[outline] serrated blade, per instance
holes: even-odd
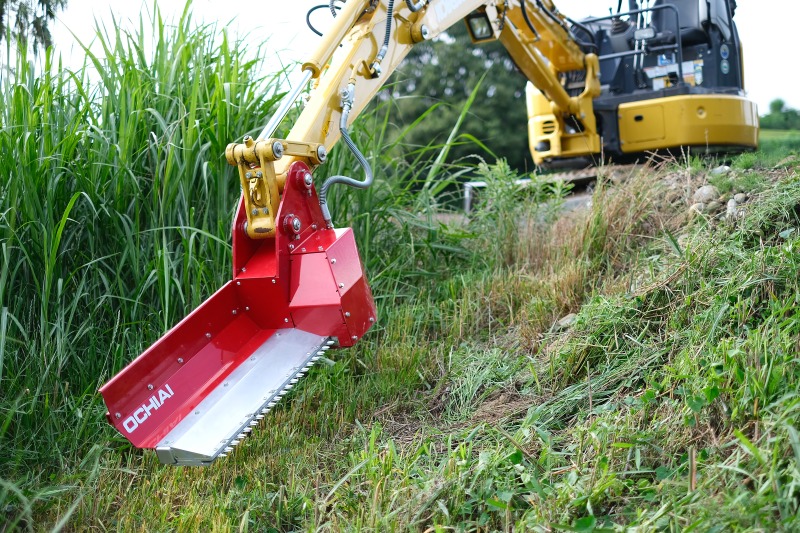
[[[216,458],[229,453],[231,448],[238,444],[242,435],[248,433],[252,422],[256,422],[295,384],[306,367],[312,364],[318,350],[328,342],[330,338],[291,328],[279,330],[268,339],[245,361],[212,390],[207,395],[184,419],[161,440],[156,447],[157,456],[163,464],[203,466],[211,464]]]

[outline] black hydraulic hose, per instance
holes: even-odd
[[[587,26],[568,17],[566,17],[567,21],[572,25],[578,28],[583,31],[588,35],[590,39],[594,40],[594,34]],[[589,46],[594,46],[596,49],[596,45],[594,43],[583,43]]]
[[[394,0],[389,0],[387,10],[387,15],[385,35],[383,43],[370,67],[371,72],[373,77],[376,78],[381,75],[381,70],[380,65],[388,51],[389,44],[391,36]]]
[[[342,184],[361,189],[365,189],[372,185],[374,176],[370,164],[354,143],[349,134],[347,127],[347,122],[352,102],[345,102],[343,108],[339,127],[342,138],[348,148],[354,155],[363,169],[365,174],[365,178],[362,182],[343,175],[331,176],[324,182],[319,192],[319,201],[322,213],[328,227],[333,227],[330,213],[327,202],[327,197],[328,191],[333,184]]]
[[[314,12],[322,8],[329,7],[324,4],[319,4],[309,9],[306,15],[306,21],[307,25],[312,32],[319,36],[323,36],[323,33],[316,29],[311,22],[311,17]],[[333,6],[334,12],[337,10],[341,10],[341,8],[337,6]]]
[[[388,46],[390,41],[392,26],[393,9],[394,5],[394,0],[389,0],[388,4],[387,13],[387,18],[385,34],[384,41],[381,50],[379,54],[380,59],[383,59],[388,50]]]
[[[562,20],[557,17],[555,13],[551,12],[544,4],[541,0],[536,0],[538,7],[552,20],[559,25],[569,34],[570,32],[570,28],[566,26]],[[593,40],[594,34],[584,25],[567,18],[568,21],[573,25],[586,32]],[[597,51],[597,46],[592,42],[586,42],[576,38],[577,43],[581,46],[586,47],[593,48]],[[523,8],[523,15],[527,15],[524,6],[525,0],[522,0]],[[529,25],[530,26],[529,20],[525,17]]]
[[[527,25],[531,31],[535,36],[537,41],[540,40],[540,36],[533,25],[529,17],[527,10],[527,0],[521,0],[521,9],[523,17]]]
[[[570,29],[552,12],[547,8],[541,0],[536,0],[538,7],[552,20],[556,23],[563,27],[567,32]]]

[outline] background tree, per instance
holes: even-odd
[[[6,38],[9,34],[18,43],[24,43],[32,45],[34,50],[44,47],[45,48],[52,44],[52,39],[49,29],[49,25],[55,18],[56,12],[66,6],[67,0],[0,0],[0,26],[1,38]]]
[[[499,42],[473,45],[464,24],[457,24],[437,39],[416,45],[393,77],[392,91],[399,115],[397,120],[402,124],[408,124],[437,102],[442,104],[406,137],[414,145],[424,146],[430,143],[444,143],[471,93],[483,75],[486,74],[474,103],[459,132],[473,135],[499,157],[506,158],[510,166],[520,171],[531,170],[533,166],[528,147],[527,120],[524,91],[526,79],[517,70],[505,49]],[[470,143],[452,148],[448,158],[451,162],[481,151]]]
[[[797,109],[788,108],[783,99],[775,99],[769,104],[770,113],[760,118],[760,126],[765,129],[779,129],[783,130],[794,129],[800,129],[800,114]]]

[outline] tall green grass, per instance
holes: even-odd
[[[0,187],[0,330],[0,477],[24,487],[45,486],[50,475],[80,461],[93,446],[118,445],[118,439],[104,427],[103,410],[95,391],[103,382],[221,284],[230,274],[229,226],[238,192],[237,182],[223,155],[226,144],[259,124],[280,95],[276,78],[258,76],[258,63],[213,26],[195,26],[188,14],[169,26],[157,15],[152,43],[145,40],[142,27],[131,32],[115,27],[97,32],[101,54],[86,49],[86,64],[76,71],[65,70],[51,49],[39,67],[23,52],[11,61],[0,82],[0,165],[3,177]],[[40,496],[26,488],[25,497],[8,488],[0,490],[0,503],[26,509],[27,502]]]

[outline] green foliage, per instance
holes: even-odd
[[[430,108],[430,115],[406,135],[406,141],[412,148],[443,142],[472,92],[480,84],[480,91],[461,129],[463,137],[451,151],[447,161],[454,162],[472,158],[476,152],[473,140],[477,140],[484,149],[478,152],[482,157],[505,158],[511,167],[520,172],[533,168],[527,142],[527,118],[524,101],[525,78],[519,73],[500,42],[477,45],[472,44],[464,24],[456,24],[438,39],[417,44],[392,78],[390,88],[396,108],[394,120],[401,124],[409,124]],[[411,157],[417,156],[412,150]]]
[[[52,39],[48,25],[54,21],[57,11],[64,8],[68,0],[5,0],[0,3],[0,39],[11,35],[18,46],[26,48],[28,44],[32,45],[34,51],[52,46]]]
[[[232,209],[239,193],[235,177],[222,156],[227,142],[253,126],[254,118],[266,116],[277,96],[274,82],[258,77],[255,62],[244,59],[239,46],[223,37],[215,41],[213,27],[196,28],[187,16],[170,28],[157,18],[154,41],[146,43],[142,35],[113,28],[110,33],[98,32],[97,39],[104,49],[104,59],[86,50],[87,66],[76,73],[63,69],[49,49],[39,70],[21,51],[12,76],[3,78],[0,105],[0,165],[6,178],[0,184],[0,307],[2,311],[0,345],[0,478],[18,480],[22,487],[42,487],[48,476],[69,464],[78,464],[94,443],[120,441],[102,424],[103,410],[96,392],[98,386],[224,282],[230,267],[228,235]],[[38,498],[50,498],[59,491],[29,492],[23,497],[9,487],[0,494],[3,508],[24,510]],[[101,74],[90,82],[90,64]]]
[[[478,236],[474,244],[480,251],[489,265],[512,265],[517,259],[515,252],[519,250],[519,240],[520,228],[524,226],[523,222],[533,218],[542,221],[549,221],[559,212],[561,201],[571,188],[571,185],[560,182],[549,182],[544,178],[534,175],[523,180],[519,176],[508,164],[504,159],[491,166],[481,161],[475,172],[478,179],[487,185],[478,191],[479,199],[469,226]],[[493,250],[496,255],[488,255]]]
[[[765,115],[760,118],[760,127],[765,129],[782,130],[795,130],[800,129],[800,113],[795,109],[785,107],[785,102],[781,99],[775,99],[770,104],[770,110],[769,114]]]

